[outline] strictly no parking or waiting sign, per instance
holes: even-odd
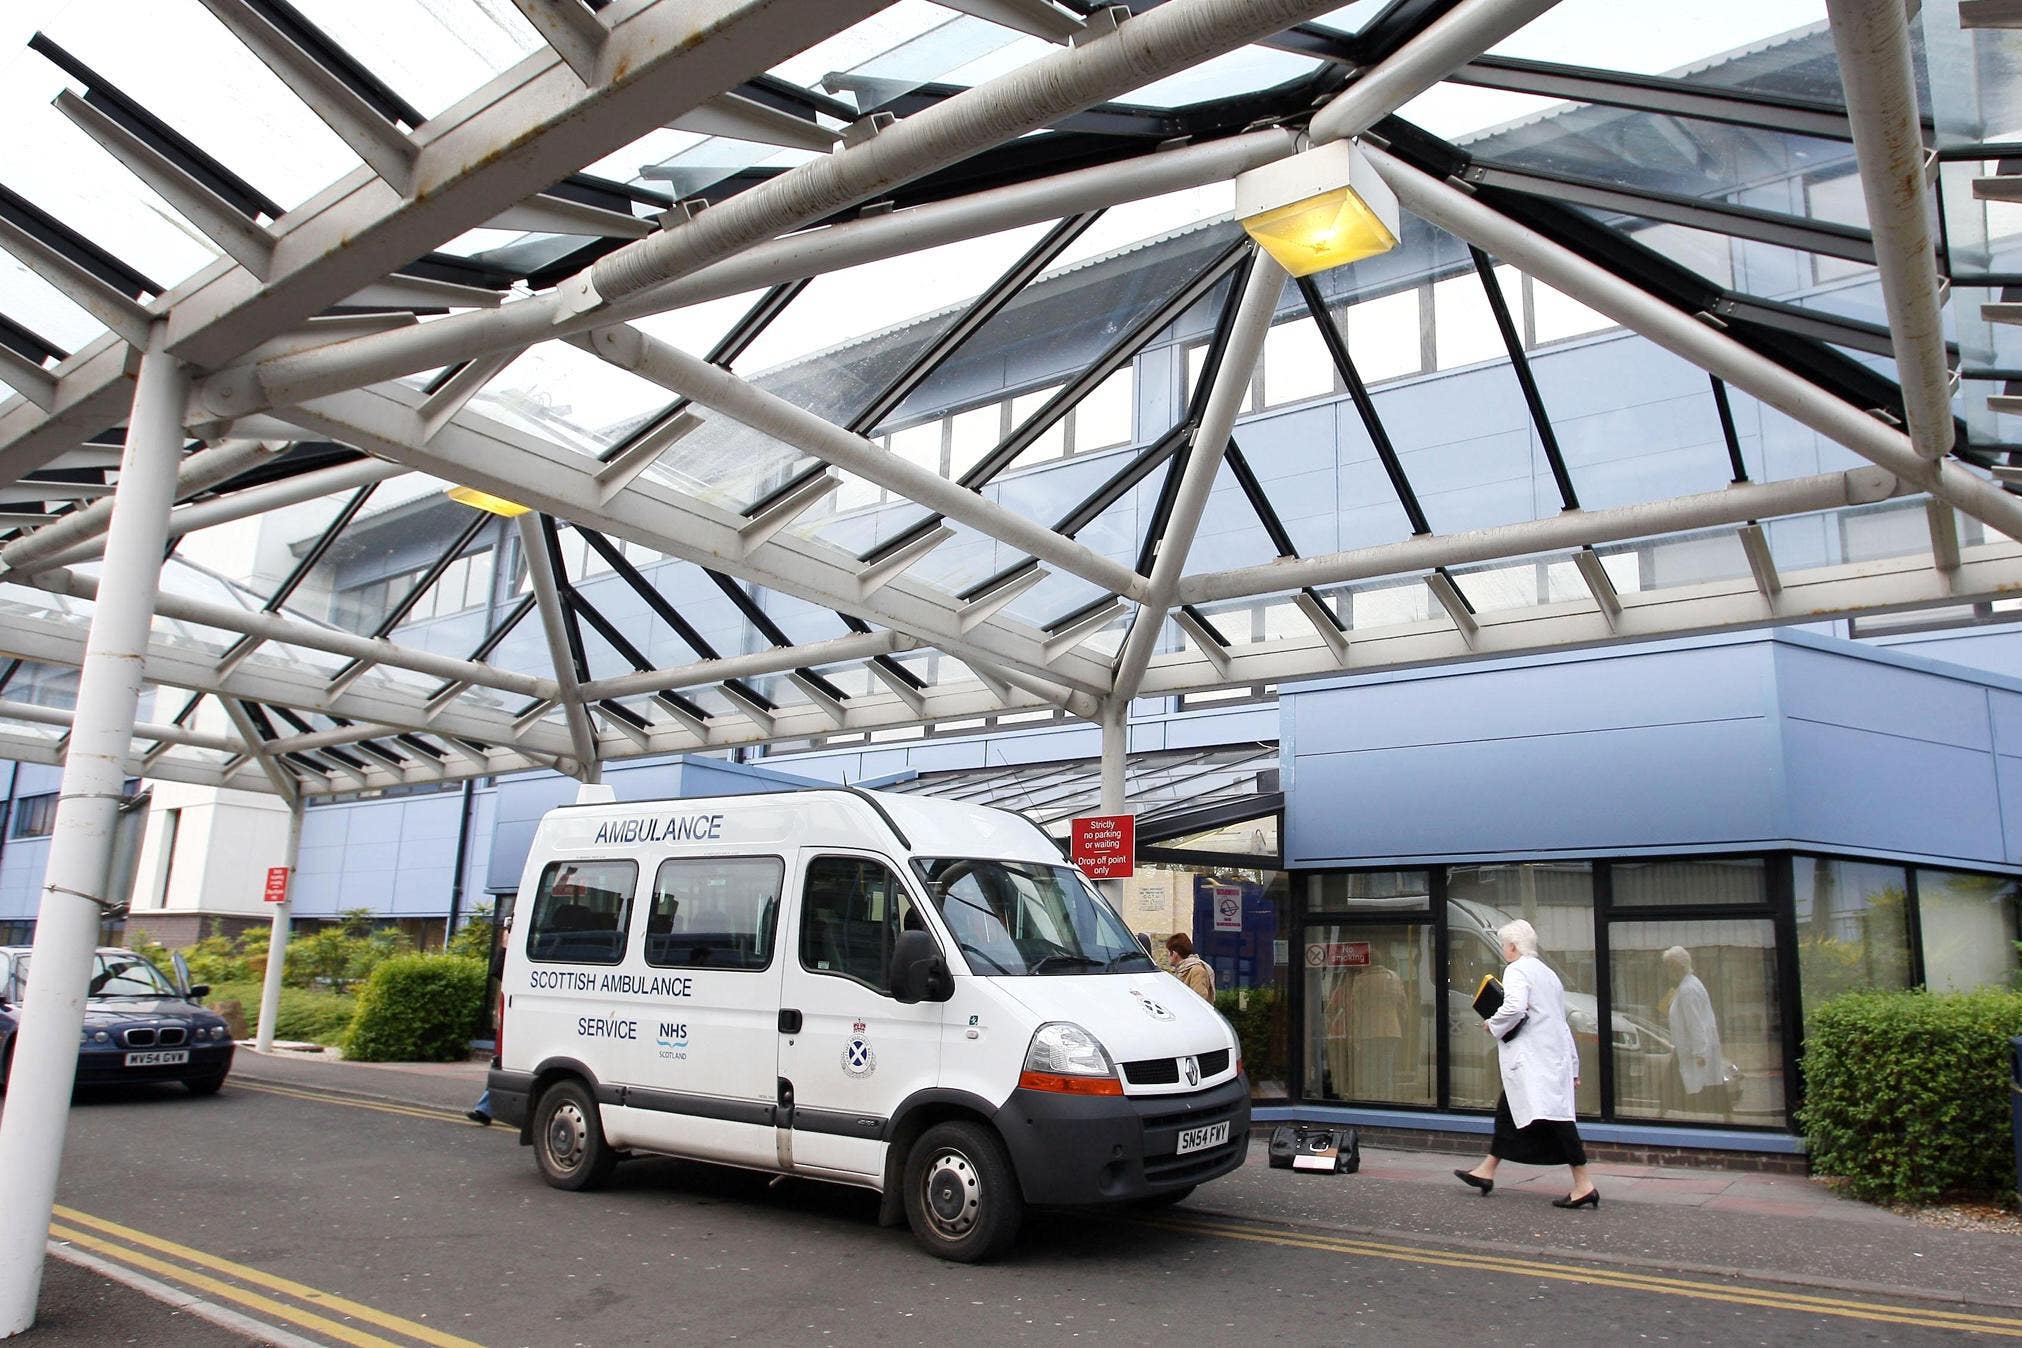
[[[1135,838],[1134,817],[1128,814],[1076,817],[1071,822],[1071,848],[1073,861],[1090,877],[1096,879],[1114,879],[1131,878],[1134,874]]]
[[[272,867],[267,872],[263,897],[265,902],[272,903],[286,902],[287,896],[289,867]]]

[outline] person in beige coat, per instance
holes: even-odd
[[[1195,953],[1191,938],[1184,933],[1175,933],[1166,941],[1166,947],[1173,960],[1172,972],[1193,991],[1213,1005],[1214,999],[1214,975],[1211,967]]]

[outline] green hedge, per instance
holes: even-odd
[[[468,1057],[469,1043],[480,1016],[486,980],[486,965],[480,960],[440,955],[402,955],[386,960],[375,969],[358,1000],[357,1012],[343,1043],[346,1058],[363,1061],[453,1061]]]
[[[1868,1200],[1925,1203],[1948,1197],[1989,1197],[2014,1193],[2016,1180],[2009,1099],[2009,1039],[2022,1034],[2022,993],[1986,991],[1969,993],[1855,992],[1824,1003],[1809,1020],[1804,1061],[1806,1100],[1799,1116],[1817,1173],[1844,1177],[1852,1194]]]
[[[319,1043],[330,1047],[340,1044],[356,1010],[357,999],[349,995],[283,986],[281,990],[275,1032],[276,1039]],[[213,985],[205,1003],[223,1014],[229,1002],[240,1007],[248,1033],[256,1031],[262,991],[260,982],[233,982]]]
[[[1276,990],[1267,986],[1241,990],[1218,990],[1213,1004],[1235,1029],[1248,1076],[1251,1081],[1286,1081],[1288,1067],[1283,1049],[1284,1033]]]

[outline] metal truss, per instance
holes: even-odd
[[[227,634],[218,654],[160,630],[144,655],[148,681],[194,694],[171,722],[134,727],[132,766],[168,780],[310,796],[556,765],[591,780],[607,761],[1049,709],[1094,720],[1137,697],[1969,600],[2022,584],[2022,557],[2008,542],[1962,547],[1951,510],[2022,537],[2022,503],[1962,461],[1935,264],[1919,198],[1884,186],[1922,169],[1901,9],[1831,0],[1846,106],[1480,54],[1549,4],[1398,0],[1351,37],[1303,21],[1334,6],[1314,0],[1139,0],[1126,9],[970,0],[956,7],[1060,48],[973,91],[929,84],[892,92],[853,76],[821,95],[761,72],[882,7],[871,0],[620,0],[605,6],[521,5],[550,47],[439,116],[424,119],[348,54],[271,0],[203,0],[212,13],[361,159],[356,171],[287,212],[71,54],[41,38],[37,48],[86,91],[58,107],[220,247],[220,260],[169,290],[1,187],[0,246],[104,324],[106,335],[71,355],[0,316],[0,380],[24,395],[0,408],[0,471],[18,535],[0,548],[0,581],[91,601],[117,455],[101,433],[125,420],[142,345],[180,361],[195,375],[169,537],[337,492],[350,493],[277,584],[230,601],[162,593],[155,616]],[[1563,508],[1554,518],[1458,535],[1436,534],[1322,290],[1230,245],[1113,339],[1050,400],[953,482],[868,440],[1112,206],[1205,183],[1374,126],[1367,149],[1408,210],[1466,245]],[[1853,142],[1869,187],[1871,230],[1471,158],[1394,120],[1393,110],[1440,78],[1624,110]],[[1721,491],[1609,509],[1584,509],[1495,265],[1514,266],[1706,369],[1735,485]],[[731,371],[770,324],[807,321],[796,301],[814,275],[1036,223],[1052,227],[898,371],[830,421]],[[519,524],[532,592],[501,605],[468,657],[401,643],[414,609],[485,528],[482,517],[449,535],[369,633],[301,618],[290,603],[362,516],[376,482],[422,472],[534,508]],[[1302,557],[1234,422],[1285,292],[1315,325],[1413,534],[1402,542]],[[1049,524],[985,494],[1050,428],[1226,281],[1231,286],[1182,423],[1118,459],[1100,484]],[[1886,329],[1721,290],[1658,258],[1597,218],[1655,220],[1878,266],[1891,311]],[[558,339],[667,391],[661,408],[598,454],[579,453],[472,402],[521,351]],[[739,176],[651,221],[633,210],[651,194],[582,176],[583,166],[663,125],[822,152],[797,168]],[[1930,555],[1810,571],[1778,569],[1762,522],[1922,493],[1932,499]],[[815,461],[740,511],[688,494],[652,471],[707,412],[756,429]],[[1252,40],[1331,63],[1295,84],[1172,112],[1103,101]],[[1675,591],[1617,592],[1594,549],[1707,528],[1732,530],[1750,566],[1746,579]],[[1733,385],[1878,465],[1796,481],[1750,482],[1728,398]],[[924,517],[860,555],[792,528],[836,489],[840,469],[924,507]],[[562,565],[560,530],[569,526],[695,657],[660,669]],[[1191,542],[1224,465],[1278,555],[1263,565],[1190,574]],[[1570,560],[1589,587],[1582,601],[1478,612],[1465,594],[1469,566],[1536,557]],[[746,625],[748,649],[718,651],[629,559],[622,542],[704,570]],[[580,242],[536,274],[515,275],[432,251],[485,224],[563,234]],[[1344,621],[1329,593],[1385,577],[1424,584],[1432,619],[1373,628]],[[911,575],[955,525],[1004,544],[1014,560],[955,592]],[[749,291],[755,302],[701,357],[636,326],[653,315]],[[0,630],[0,655],[60,665],[84,662],[79,624],[35,611]],[[1079,541],[1090,525],[1160,473],[1133,566]],[[1217,610],[1247,601],[1295,604],[1311,633],[1252,644]],[[1012,602],[1053,573],[1089,581],[1100,593],[1042,624],[1012,617]],[[506,637],[537,613],[553,669],[530,675],[490,663]],[[766,604],[770,592],[835,613],[847,634],[801,642]],[[298,462],[281,447],[311,437],[370,457]],[[56,762],[65,741],[14,734],[0,753]],[[973,677],[923,680],[904,657],[937,651]],[[0,699],[0,719],[63,728],[62,713]],[[1900,388],[1833,348],[1892,356]],[[595,639],[623,664],[594,678],[585,643]],[[1113,660],[1087,643],[1118,625],[1127,632]],[[189,727],[210,698],[229,732]],[[425,388],[393,380],[439,368]]]

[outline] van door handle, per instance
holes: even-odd
[[[782,1008],[778,1014],[778,1029],[781,1034],[797,1034],[801,1032],[803,1024],[802,1012],[798,1009]]]

